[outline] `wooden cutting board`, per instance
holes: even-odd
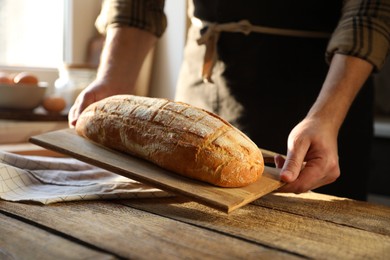
[[[58,152],[121,175],[172,193],[184,196],[194,201],[228,213],[253,201],[277,189],[284,184],[278,180],[279,169],[266,166],[263,176],[256,182],[243,188],[222,188],[181,176],[166,170],[147,161],[113,150],[92,142],[78,135],[74,129],[63,129],[31,137],[30,142],[54,151]]]

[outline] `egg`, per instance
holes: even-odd
[[[34,75],[30,73],[26,72],[21,72],[17,74],[16,74],[14,78],[13,79],[14,83],[17,84],[35,85],[39,84],[38,83],[38,78]]]
[[[57,96],[48,96],[47,98],[46,96],[42,102],[42,105],[45,110],[52,113],[58,113],[62,111],[66,106],[66,102],[64,98]]]
[[[4,72],[0,72],[0,84],[9,84],[9,85],[13,84],[13,81],[9,74],[8,74]]]

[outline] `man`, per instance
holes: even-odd
[[[270,1],[196,0],[189,2],[189,13],[192,23],[188,36],[181,74],[178,82],[176,99],[213,111],[245,132],[259,147],[287,155],[285,159],[279,155],[274,160],[281,169],[281,179],[287,183],[281,191],[299,193],[323,187],[317,191],[364,200],[368,175],[372,124],[373,87],[369,79],[371,71],[381,69],[389,49],[390,20],[389,15],[389,0],[379,1],[350,0],[344,2],[337,0]],[[166,24],[166,18],[163,12],[164,0],[136,1],[113,1],[105,1],[98,23],[101,29],[106,32],[106,40],[96,80],[80,94],[69,114],[69,123],[74,125],[80,112],[90,103],[115,94],[131,93],[139,70],[146,55],[164,31]],[[325,52],[328,63],[324,59]]]

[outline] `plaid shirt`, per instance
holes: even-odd
[[[373,64],[376,70],[381,69],[385,61],[389,51],[390,41],[390,0],[345,0],[341,18],[329,42],[326,53],[328,62],[336,52],[337,53],[359,57]],[[167,21],[164,11],[164,0],[105,0],[103,4],[102,10],[96,22],[96,27],[103,34],[108,26],[130,26],[139,28],[150,32],[158,37],[162,35],[167,25]]]
[[[383,66],[389,51],[390,41],[390,0],[345,0],[341,19],[332,36],[327,49],[327,58],[330,59],[334,53],[339,53],[359,57],[373,64],[377,71]]]

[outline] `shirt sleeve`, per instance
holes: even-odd
[[[389,52],[390,38],[390,0],[345,0],[342,15],[340,21],[333,34],[328,45],[326,55],[328,63],[336,52],[337,53],[359,57],[373,64],[376,71],[380,70],[383,66]]]
[[[164,10],[165,0],[104,0],[102,6],[100,13],[94,24],[100,33],[105,34],[107,28],[113,26],[113,27],[126,26],[134,27],[151,32],[158,37],[162,35],[166,28],[167,24],[167,20]]]

